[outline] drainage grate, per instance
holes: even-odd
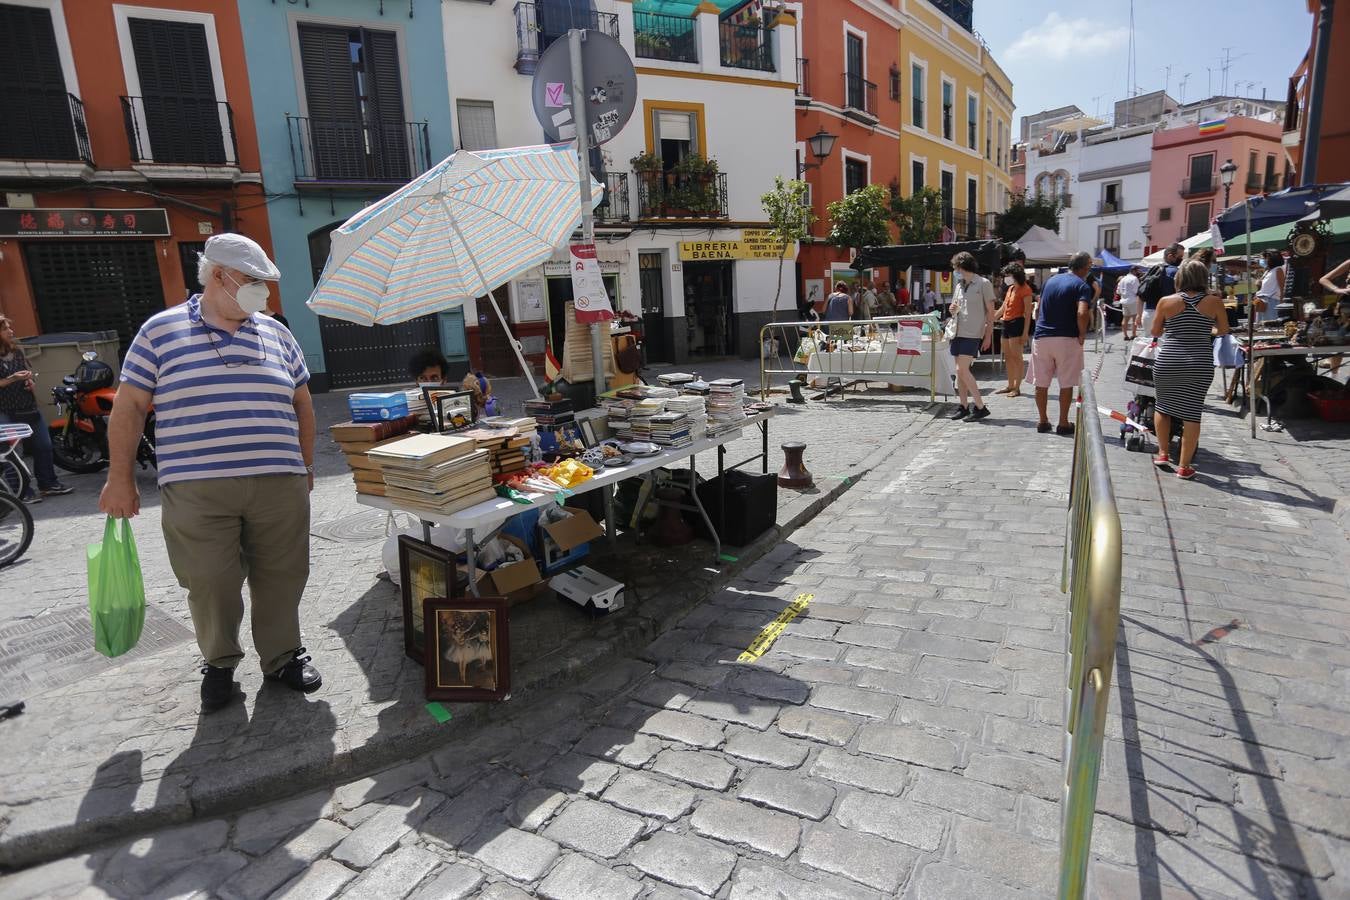
[[[390,514],[382,511],[372,511],[359,513],[311,526],[311,535],[331,541],[359,543],[382,541],[386,538],[386,525]],[[397,531],[400,526],[397,519],[392,531]]]
[[[87,608],[78,607],[0,626],[0,683],[5,685],[6,696],[19,698],[30,692],[52,689],[99,673],[166,648],[192,641],[195,634],[176,619],[153,605],[147,605],[143,631],[137,646],[124,655],[111,660],[96,651]]]

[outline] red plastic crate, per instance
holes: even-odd
[[[1308,393],[1309,399],[1315,404],[1320,418],[1326,421],[1337,422],[1350,422],[1350,392],[1334,395],[1327,391]]]

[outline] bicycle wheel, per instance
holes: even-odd
[[[31,487],[32,476],[26,465],[14,455],[15,451],[8,453],[0,453],[0,490],[4,490],[20,498],[25,497]]]
[[[13,563],[26,551],[33,537],[34,525],[30,511],[20,500],[4,491],[0,491],[0,568]]]

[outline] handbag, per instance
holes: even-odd
[[[955,339],[957,335],[957,325],[958,327],[957,317],[953,316],[946,323],[943,330],[943,341],[950,342]]]
[[[1139,338],[1132,347],[1131,358],[1125,374],[1125,382],[1152,388],[1154,384],[1154,370],[1158,347],[1157,343],[1147,338]]]

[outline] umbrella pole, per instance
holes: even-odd
[[[1250,199],[1244,199],[1244,210],[1246,237],[1246,269],[1248,326],[1247,375],[1247,396],[1250,407],[1252,439],[1256,437],[1256,399],[1253,392],[1254,384],[1254,326],[1255,316],[1253,286],[1252,281],[1251,214]],[[1267,404],[1269,411],[1269,398]]]
[[[530,386],[531,392],[536,399],[541,397],[532,373],[523,355],[521,343],[512,333],[506,320],[492,293],[492,289],[485,278],[477,261],[464,238],[456,220],[442,200],[447,218],[456,236],[465,249],[465,254],[469,259],[480,282],[484,294],[491,305],[518,360],[522,370]]]
[[[576,126],[580,193],[582,212],[581,226],[583,244],[594,245],[594,219],[592,206],[591,175],[589,167],[589,138],[587,116],[587,97],[582,60],[582,43],[584,31],[573,27],[568,34],[571,75],[572,109]],[[593,365],[594,388],[597,399],[606,389],[601,325],[609,331],[608,321],[589,323]]]

